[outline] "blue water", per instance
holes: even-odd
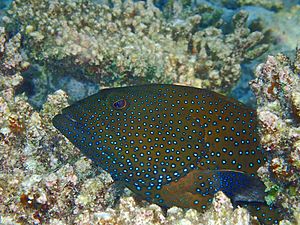
[[[1,0],[0,3],[0,10],[6,9],[12,1],[13,0]]]

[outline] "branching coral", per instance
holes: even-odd
[[[266,63],[262,64],[257,67],[256,74],[257,78],[251,82],[251,86],[257,98],[258,108],[258,116],[260,123],[261,144],[264,150],[270,153],[271,157],[269,165],[270,173],[266,167],[262,167],[259,171],[259,173],[266,184],[269,192],[268,201],[271,202],[276,200],[281,203],[284,208],[288,209],[296,215],[298,215],[297,219],[299,224],[300,194],[300,136],[300,80],[299,76],[300,54],[300,49],[297,49],[295,60],[293,62],[281,53],[275,57],[269,56]]]
[[[201,21],[201,15],[194,15],[183,20],[176,18],[167,21],[160,10],[150,2],[113,1],[111,6],[103,4],[95,4],[88,1],[78,0],[74,1],[26,0],[15,0],[9,12],[10,21],[7,18],[7,26],[20,24],[21,32],[24,36],[26,51],[30,58],[47,65],[48,69],[61,74],[65,73],[84,76],[106,86],[114,86],[152,82],[172,83],[176,82],[192,84],[196,86],[226,92],[234,85],[239,78],[241,70],[240,63],[247,59],[252,59],[263,53],[266,49],[266,45],[258,45],[263,36],[260,32],[251,33],[246,26],[247,14],[244,10],[240,12],[233,18],[235,30],[231,33],[225,34],[219,29],[212,27],[200,30],[198,25]]]

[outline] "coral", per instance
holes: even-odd
[[[276,12],[271,12],[273,11],[259,9],[258,7],[250,7],[246,9],[249,11],[250,17],[252,19],[252,23],[249,27],[253,30],[258,30],[264,33],[264,39],[270,46],[268,50],[268,54],[272,55],[276,55],[278,53],[283,52],[292,56],[293,51],[299,43],[300,30],[297,28],[300,22],[300,4],[288,6]]]
[[[70,74],[90,79],[104,86],[116,86],[150,82],[173,83],[187,83],[199,87],[213,89],[217,91],[228,92],[239,79],[241,70],[240,64],[246,60],[254,59],[266,50],[267,46],[259,44],[263,36],[261,32],[250,32],[246,25],[247,13],[243,10],[233,17],[234,31],[225,35],[221,29],[211,26],[200,30],[201,15],[192,15],[183,19],[175,17],[167,20],[161,11],[150,2],[113,1],[110,5],[93,3],[89,1],[77,0],[73,1],[27,0],[15,0],[7,14],[6,25],[12,29],[18,26],[24,38],[25,51],[31,59],[43,64],[54,74]]]
[[[25,61],[26,57],[20,53],[21,38],[21,34],[19,33],[18,33],[14,36],[12,38],[8,38],[7,32],[6,32],[4,27],[0,27],[0,72],[4,75],[11,75],[17,72],[18,71],[22,71],[26,70],[29,66],[29,63]]]
[[[49,223],[53,220],[57,219],[66,224],[71,224],[74,218],[73,214],[78,214],[87,209],[98,211],[103,210],[106,203],[106,198],[111,199],[110,193],[106,193],[107,189],[113,181],[107,173],[98,173],[93,169],[90,161],[85,158],[81,158],[80,151],[63,138],[53,126],[51,121],[54,115],[58,113],[60,109],[68,106],[66,93],[58,91],[54,94],[49,96],[47,101],[40,112],[35,111],[28,103],[25,95],[15,96],[15,89],[22,82],[22,78],[18,74],[11,76],[4,76],[0,73],[0,82],[8,85],[0,90],[0,131],[1,135],[0,156],[0,211],[6,213],[0,216],[17,223],[28,223],[32,224]],[[21,132],[19,130],[18,121],[23,121]]]
[[[298,224],[299,222],[300,196],[300,166],[300,126],[299,128],[300,116],[299,112],[300,104],[300,82],[299,73],[300,49],[296,49],[296,60],[292,61],[283,54],[279,54],[275,57],[270,55],[266,62],[257,66],[256,73],[257,78],[251,82],[251,86],[257,98],[258,109],[257,109],[260,126],[260,132],[262,148],[270,154],[270,159],[268,164],[259,169],[258,173],[262,178],[266,185],[269,192],[267,199],[268,202],[275,202],[287,209],[293,214],[298,216]]]
[[[201,15],[200,27],[205,27],[212,26],[217,27],[221,25],[222,24],[222,20],[221,18],[223,14],[223,9],[221,8],[205,2],[193,2],[189,0],[169,0],[171,1],[167,1],[163,7],[161,7],[165,18],[170,19],[171,19],[175,17],[178,19],[184,20],[191,16],[196,15],[196,14]],[[155,6],[156,5],[162,5],[162,1],[156,0],[158,1],[154,1]]]
[[[106,188],[113,182],[109,175],[105,173],[97,175],[93,169],[90,161],[85,158],[81,158],[80,151],[63,138],[52,125],[52,118],[62,108],[67,106],[67,95],[62,91],[58,91],[54,94],[49,96],[47,101],[40,112],[35,111],[29,103],[24,95],[16,95],[16,90],[21,84],[23,80],[19,72],[25,69],[19,66],[24,63],[23,58],[13,58],[11,52],[19,53],[17,48],[7,47],[6,43],[15,43],[6,39],[3,45],[1,62],[3,66],[0,72],[0,175],[0,213],[1,223],[7,224],[22,223],[35,224],[48,223],[52,220],[64,218],[61,222],[72,225],[71,219],[75,219],[70,214],[84,210],[85,206],[78,199],[82,196],[89,195],[84,192],[94,196],[92,199],[97,206],[95,210],[103,209],[107,197],[111,199],[110,194],[106,194]],[[83,190],[79,196],[77,189]],[[5,67],[7,61],[11,67]],[[92,180],[87,178],[93,175]]]
[[[250,0],[237,0],[236,2],[239,6],[250,5],[258,5],[268,9],[278,10],[282,9],[284,5],[283,0]]]
[[[204,224],[210,224],[221,225],[228,224],[245,225],[250,223],[250,216],[246,209],[238,208],[234,210],[230,201],[222,192],[217,193],[212,206],[208,211],[202,214],[193,209],[188,210],[186,211],[180,208],[174,207],[168,209],[166,215],[163,212],[159,206],[152,204],[144,204],[140,207],[132,197],[123,197],[120,199],[120,203],[116,209],[108,208],[102,212],[97,212],[93,214],[86,213],[80,217],[82,224],[87,224],[90,222],[90,218],[94,218],[94,223],[99,224],[117,224],[140,225],[149,225],[168,224],[181,225]]]

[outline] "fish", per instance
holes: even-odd
[[[238,101],[208,90],[185,86],[165,84],[149,84],[143,85],[104,89],[63,109],[61,114],[56,115],[53,119],[53,125],[86,156],[92,160],[95,164],[111,174],[113,179],[123,184],[134,192],[138,197],[159,205],[164,208],[175,206],[186,208],[193,208],[203,212],[212,202],[215,193],[222,190],[236,205],[240,203],[249,205],[254,204],[254,211],[260,221],[266,224],[278,223],[278,216],[271,208],[265,204],[265,187],[257,175],[257,169],[266,162],[267,158],[260,146],[257,124],[256,112]]]

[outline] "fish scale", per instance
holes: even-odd
[[[120,181],[142,198],[165,207],[176,206],[201,210],[207,207],[216,192],[221,190],[234,201],[253,202],[264,202],[264,186],[256,176],[257,169],[267,160],[260,148],[257,132],[257,125],[255,112],[236,101],[207,90],[175,85],[144,85],[121,88],[105,89],[64,109],[60,115],[55,116],[53,123],[69,140],[94,162],[112,175],[113,179]]]

